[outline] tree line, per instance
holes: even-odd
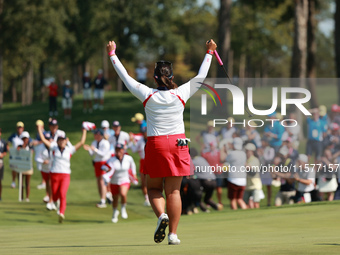
[[[93,76],[100,67],[118,91],[122,87],[114,73],[109,71],[109,61],[105,52],[105,45],[108,40],[115,40],[118,47],[117,53],[132,74],[139,62],[144,62],[151,70],[156,59],[166,59],[174,63],[176,79],[179,83],[193,76],[200,65],[205,42],[209,38],[217,39],[219,52],[231,77],[340,77],[340,0],[256,0],[220,0],[218,9],[211,1],[181,0],[166,1],[162,0],[103,0],[99,1],[83,0],[20,0],[8,1],[0,0],[0,108],[4,102],[20,102],[24,105],[29,105],[35,100],[41,100],[45,77],[53,76],[60,83],[70,79],[76,93],[80,91],[82,75],[86,70]],[[327,35],[318,30],[318,22],[328,18],[335,18],[335,34]],[[217,77],[225,77],[215,65],[212,70]],[[334,17],[330,10],[331,5],[336,5]],[[312,91],[316,84],[307,84]],[[317,105],[317,97],[311,103]]]

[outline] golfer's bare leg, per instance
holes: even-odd
[[[154,212],[158,218],[159,218],[161,214],[165,212],[165,200],[162,193],[163,189],[163,178],[152,178],[151,179],[149,175],[146,175],[146,183],[148,192],[149,200]]]
[[[182,179],[181,175],[180,177],[165,177],[164,188],[166,196],[167,209],[167,213],[169,217],[169,233],[172,233],[176,234],[177,230],[177,227],[180,219],[182,207],[182,204],[180,194],[180,190]]]

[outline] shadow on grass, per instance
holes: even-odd
[[[114,247],[130,247],[134,246],[136,247],[151,246],[155,246],[155,244],[148,244],[140,245],[128,244],[124,245],[120,244],[114,245],[114,244],[112,245],[79,245],[61,246],[44,246],[28,247],[26,248],[39,249],[47,249],[64,248],[93,248]]]
[[[7,219],[6,221],[20,222],[31,223],[47,223],[44,221],[40,220],[34,221],[36,220],[21,219],[21,218],[19,219]]]
[[[313,245],[324,246],[340,246],[340,243],[317,243],[319,244],[315,244]]]
[[[31,215],[35,216],[39,214],[37,213],[31,213],[25,212],[11,211],[4,211],[5,214],[12,214],[27,215],[25,216],[30,215]]]

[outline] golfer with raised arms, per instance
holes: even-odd
[[[50,173],[53,202],[56,203],[58,199],[60,200],[59,217],[59,223],[62,223],[65,217],[66,203],[66,197],[70,182],[70,178],[71,170],[70,165],[71,156],[80,148],[84,145],[86,138],[86,129],[82,128],[82,134],[81,139],[78,143],[73,146],[68,140],[65,135],[59,135],[56,142],[47,140],[42,132],[42,125],[38,124],[37,129],[41,140],[51,152],[51,166]]]
[[[197,76],[193,79],[179,87],[173,82],[173,72],[171,62],[161,61],[156,63],[154,71],[154,78],[158,88],[154,89],[141,84],[128,75],[126,70],[118,58],[115,53],[116,45],[114,41],[110,41],[107,45],[107,51],[114,68],[131,93],[139,99],[144,105],[148,127],[147,132],[147,141],[145,149],[145,174],[147,174],[147,185],[148,193],[151,205],[158,219],[156,230],[154,234],[154,242],[159,243],[165,239],[165,229],[169,224],[168,244],[181,244],[177,236],[177,227],[180,219],[181,211],[181,204],[180,189],[182,177],[190,175],[190,157],[185,134],[183,115],[184,108],[187,101],[199,88],[206,77],[211,64],[212,55],[217,46],[213,39],[206,42],[207,51]],[[164,188],[166,201],[162,194]],[[165,212],[165,202],[166,203],[167,215]]]

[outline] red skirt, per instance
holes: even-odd
[[[185,134],[175,134],[177,135],[153,136],[147,138],[147,142],[145,148],[145,156],[144,173],[149,175],[152,178],[156,178],[176,176],[187,176],[191,175],[189,150],[188,146],[177,146],[177,138],[185,138]]]

